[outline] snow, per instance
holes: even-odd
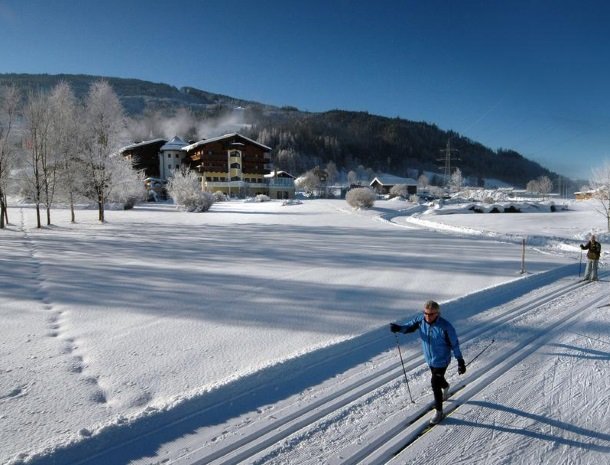
[[[373,210],[352,210],[344,200],[306,200],[299,203],[222,201],[203,214],[181,212],[166,204],[147,204],[128,211],[107,211],[107,224],[97,224],[95,210],[77,210],[77,224],[70,224],[68,210],[52,211],[53,226],[35,229],[35,210],[23,204],[9,207],[10,228],[0,232],[0,314],[3,327],[0,350],[0,464],[135,463],[349,463],[347,458],[375,442],[402,449],[427,418],[431,402],[428,371],[415,336],[399,335],[414,404],[410,402],[389,322],[405,320],[420,311],[425,299],[441,301],[443,314],[456,327],[467,362],[494,341],[460,378],[453,363],[447,374],[454,391],[446,420],[407,446],[391,463],[609,463],[608,377],[610,312],[604,250],[600,268],[602,281],[585,285],[577,282],[585,263],[578,245],[594,232],[606,250],[609,237],[593,201],[571,202],[554,212],[540,204],[524,213],[472,213],[467,203],[421,206],[402,201],[377,201]],[[363,463],[382,463],[389,460],[379,448],[379,462],[367,457]]]

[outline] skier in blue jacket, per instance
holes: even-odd
[[[410,333],[418,330],[422,342],[422,346],[425,359],[431,370],[431,382],[435,403],[435,412],[429,423],[436,424],[440,422],[444,416],[443,411],[443,401],[448,398],[450,385],[445,378],[445,374],[451,359],[451,350],[458,362],[458,371],[460,375],[466,373],[466,366],[459,345],[459,341],[455,330],[451,323],[440,316],[440,307],[437,302],[430,300],[425,303],[423,315],[419,315],[402,325],[391,323],[390,328],[392,332]]]

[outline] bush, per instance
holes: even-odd
[[[346,199],[347,203],[354,208],[369,208],[373,207],[376,196],[375,192],[369,188],[355,188],[347,192]]]
[[[208,211],[214,202],[214,197],[211,193],[205,192],[201,190],[199,178],[195,173],[187,169],[175,172],[168,182],[167,187],[167,192],[173,200],[176,205],[189,212],[201,212]]]
[[[256,194],[255,201],[258,202],[267,202],[271,200],[269,196],[262,194],[258,194],[257,196]]]
[[[213,193],[214,201],[217,202],[227,201],[228,198],[227,198],[226,194],[221,191],[217,191]]]

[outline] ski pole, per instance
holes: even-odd
[[[475,360],[483,353],[493,344],[495,340],[493,338],[490,343],[483,349],[473,358],[465,365],[467,366],[469,365]]]
[[[583,254],[582,249],[580,254],[579,271],[579,275],[578,275],[580,279],[581,274],[582,260],[582,258]]]
[[[398,337],[396,333],[394,333],[396,340],[398,350],[401,363],[404,375],[404,376],[408,391],[411,402],[414,403],[411,393],[405,368],[403,360],[399,342]]]

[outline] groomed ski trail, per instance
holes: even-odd
[[[216,444],[206,444],[198,450],[191,451],[173,463],[186,464],[290,463],[301,463],[297,457],[284,458],[284,449],[291,450],[290,443],[298,443],[313,430],[330,428],[334,417],[341,419],[348,417],[350,410],[357,410],[359,402],[366,404],[376,396],[384,396],[378,393],[397,389],[404,395],[402,370],[393,352],[369,375],[350,381],[343,381],[342,389],[332,390],[329,396],[315,396],[313,401],[294,408],[285,407],[286,414],[282,416],[282,408],[274,409],[273,415],[241,430],[237,441],[220,441]],[[570,279],[547,286],[528,303],[510,305],[491,321],[474,326],[470,329],[462,332],[460,338],[463,349],[474,355],[500,328],[508,326],[516,320],[526,318],[528,314],[580,288],[582,284]],[[426,399],[426,387],[417,402],[419,410],[407,417],[413,421],[417,418],[421,418],[420,429],[427,427],[431,399]],[[409,352],[406,368],[411,376],[422,378],[427,376],[421,355],[417,352]],[[359,463],[350,459],[352,455],[361,456],[362,451],[353,452],[342,450],[324,462],[330,464]],[[484,362],[478,359],[466,378],[472,386],[481,386],[474,381],[485,371],[478,368]],[[380,423],[367,425],[366,431],[388,428],[387,419],[377,418]],[[395,446],[390,447],[386,460],[407,443],[409,439],[401,438]],[[518,354],[531,352],[528,348],[534,341],[527,341]],[[385,430],[380,439],[371,442],[388,443],[389,438]],[[457,379],[452,382],[452,392],[462,388],[465,383],[456,383]],[[408,421],[404,416],[398,421],[401,430]],[[359,442],[370,443],[363,434]],[[491,382],[486,376],[483,384]],[[453,401],[457,403],[464,393]],[[304,457],[302,463],[310,463]],[[500,375],[494,371],[495,377]],[[417,428],[413,434],[417,436]],[[488,367],[489,361],[483,366]]]

